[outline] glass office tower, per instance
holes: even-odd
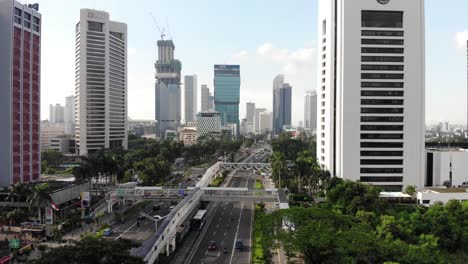
[[[236,124],[239,129],[239,114],[240,92],[240,65],[214,65],[214,96],[215,110],[221,114],[222,125],[232,124]]]

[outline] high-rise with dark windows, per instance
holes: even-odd
[[[38,4],[24,5],[14,0],[0,0],[0,122],[2,126],[0,134],[0,186],[4,187],[19,182],[28,182],[36,180],[40,177],[40,91],[41,29],[41,15],[38,11]]]
[[[424,127],[425,117],[424,67],[425,63],[424,34],[424,0],[393,0],[387,1],[375,0],[348,1],[344,0],[319,0],[318,41],[319,53],[317,155],[319,162],[334,176],[381,186],[386,191],[401,191],[404,186],[411,185],[422,186],[424,171]]]
[[[283,130],[283,126],[291,125],[292,107],[292,87],[288,83],[284,83],[284,75],[280,74],[275,77],[273,81],[273,133],[276,135],[280,134]]]

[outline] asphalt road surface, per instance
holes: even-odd
[[[141,213],[137,213],[129,220],[122,224],[112,226],[113,234],[110,236],[104,238],[106,239],[115,240],[119,238],[132,240],[138,242],[143,242],[150,238],[154,234],[155,230],[155,222],[146,218],[139,220],[141,225],[137,226],[137,219],[140,214]],[[151,204],[145,207],[142,211],[147,214],[151,216],[157,215],[164,216],[170,213],[169,208],[171,205],[169,200],[159,201],[154,199]],[[161,208],[157,211],[153,211],[153,204],[161,204]],[[158,223],[162,223],[163,220],[159,220]]]
[[[251,238],[253,215],[253,203],[249,202],[219,202],[211,204],[207,216],[207,221],[197,240],[193,246],[193,250],[184,263],[202,264],[217,263],[239,263],[246,264],[250,263]],[[254,188],[255,180],[250,173],[242,172],[237,172],[238,176],[228,180],[228,187],[243,187]],[[235,252],[234,245],[236,240],[242,240],[244,248],[241,252]],[[217,246],[216,250],[208,250],[208,246],[212,240]],[[227,254],[223,253],[223,248],[226,248]]]

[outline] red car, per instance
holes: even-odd
[[[215,241],[210,241],[208,248],[208,250],[212,251],[217,249],[217,246]]]

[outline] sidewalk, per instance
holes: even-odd
[[[62,240],[69,241],[67,240],[72,240],[76,241],[80,239],[82,234],[83,235],[87,233],[92,233],[98,231],[97,229],[104,223],[107,223],[108,225],[112,225],[114,214],[114,212],[122,213],[123,212],[130,207],[122,204],[118,209],[111,213],[107,213],[99,219],[99,223],[95,222],[88,224],[83,223],[81,227],[75,229],[66,234],[62,237]]]

